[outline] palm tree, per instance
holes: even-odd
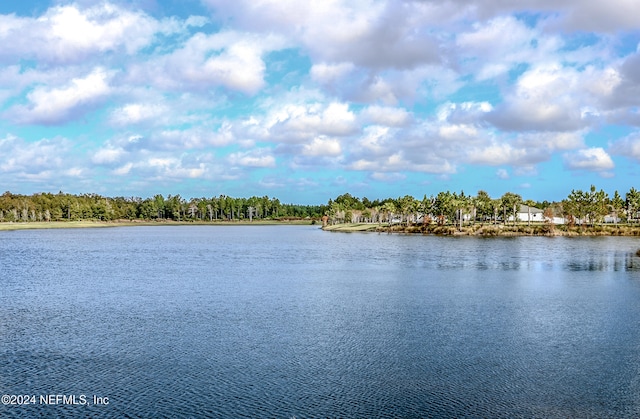
[[[454,203],[454,194],[448,191],[444,192],[439,192],[434,201],[433,207],[435,212],[438,216],[438,225],[444,225],[447,219],[452,220],[455,212]]]
[[[480,190],[477,194],[475,201],[476,209],[482,220],[486,220],[487,217],[491,218],[493,214],[492,201],[491,197],[489,195],[486,191]]]
[[[504,223],[506,223],[507,215],[510,214],[513,216],[513,222],[514,226],[516,225],[517,211],[519,206],[522,201],[522,197],[518,194],[510,192],[506,192],[501,198],[501,200],[503,207],[505,219],[504,218]]]
[[[390,201],[386,201],[382,206],[382,210],[385,215],[388,224],[391,224],[394,214],[396,207],[394,203]]]

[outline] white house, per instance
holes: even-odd
[[[522,204],[521,204],[519,209],[516,215],[517,221],[522,222],[544,222],[545,220],[544,213],[541,209]],[[513,217],[509,217],[511,222],[513,219]]]

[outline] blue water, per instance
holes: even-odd
[[[640,258],[634,255],[640,240],[631,238],[472,238],[328,233],[311,226],[164,226],[99,229],[0,232],[0,394],[37,396],[35,405],[0,405],[0,417],[275,417],[279,418],[338,417],[640,417]],[[40,403],[39,395],[77,396],[76,403]],[[109,404],[93,405],[94,394]]]

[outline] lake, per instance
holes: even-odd
[[[162,226],[0,232],[0,394],[16,396],[0,404],[0,417],[274,417],[278,418],[373,417],[640,417],[640,257],[635,256],[640,240],[627,237],[552,238],[544,237],[491,238],[329,233],[312,226]]]

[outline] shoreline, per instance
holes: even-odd
[[[325,231],[350,233],[361,232],[396,234],[413,234],[443,236],[505,237],[535,236],[554,237],[597,237],[606,236],[615,237],[619,236],[634,237],[640,237],[640,226],[619,225],[576,226],[542,224],[524,225],[505,225],[479,224],[467,226],[460,228],[452,226],[422,225],[405,226],[395,225],[390,226],[386,225],[363,223],[345,223],[325,226],[321,228]]]
[[[249,222],[248,220],[236,221],[170,221],[166,220],[162,221],[132,220],[98,221],[92,221],[85,220],[81,221],[61,221],[39,222],[0,222],[0,231],[4,231],[52,229],[89,228],[99,228],[141,226],[238,226],[292,225],[313,225],[312,220],[264,220]]]

